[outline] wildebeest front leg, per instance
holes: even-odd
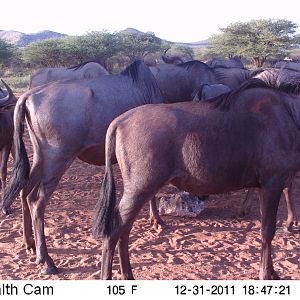
[[[261,233],[262,241],[261,260],[259,276],[259,279],[266,280],[279,279],[279,277],[275,271],[274,271],[271,254],[271,243],[274,237],[276,229],[277,210],[280,198],[282,191],[283,190],[279,188],[275,189],[266,188],[262,188],[262,197],[260,197],[261,221]]]
[[[287,231],[291,231],[291,229],[293,225],[297,225],[297,220],[295,203],[294,199],[293,190],[292,184],[289,185],[291,186],[284,188],[283,193],[284,191],[284,193],[287,206],[288,215],[285,227]]]
[[[253,188],[249,188],[247,191],[246,196],[241,205],[238,212],[238,216],[241,217],[245,217],[249,209],[250,209],[249,204],[250,198],[252,197],[255,190]]]
[[[153,228],[157,230],[159,227],[164,228],[168,227],[167,226],[164,221],[163,221],[159,215],[155,197],[152,197],[150,201],[150,224],[152,224]]]

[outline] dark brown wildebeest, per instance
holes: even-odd
[[[228,86],[221,84],[213,84],[211,85],[207,84],[203,84],[196,94],[193,100],[194,101],[203,101],[212,99],[220,95],[228,92],[231,90]]]
[[[7,164],[10,152],[12,147],[13,137],[13,111],[0,110],[0,164],[0,178],[1,182],[0,189],[4,189],[5,188],[7,173]],[[10,87],[2,80],[2,81],[7,91],[3,91],[0,87],[0,103],[9,103],[13,106],[15,105],[16,99]],[[8,109],[11,107],[7,107]]]
[[[292,226],[297,224],[297,215],[295,205],[295,201],[292,190],[292,185],[288,186],[290,187],[285,187],[283,191],[285,197],[287,208],[288,216],[285,224],[284,229],[288,231],[292,231]],[[273,86],[277,86],[281,83],[292,79],[292,74],[289,74],[282,70],[274,69],[266,69],[255,77],[260,79]],[[231,91],[228,87],[222,84],[212,84],[214,85],[202,84],[204,85],[200,88],[193,101],[208,100],[222,94]],[[250,208],[250,199],[251,199],[255,189],[249,189],[243,202],[239,209],[239,216],[244,217],[247,213]]]
[[[171,103],[185,101],[192,101],[196,93],[200,87],[204,84],[213,84],[218,83],[217,80],[216,75],[213,70],[204,63],[196,60],[175,65],[169,64],[163,64],[152,67],[150,69],[154,76],[160,89],[165,102]]]
[[[167,55],[167,51],[171,48],[167,48],[164,52],[164,53],[161,57],[164,63],[165,62],[167,64],[179,64],[184,62],[182,58],[180,56],[176,55]],[[192,60],[192,59],[193,58],[189,59]]]
[[[282,85],[277,89],[271,88],[259,79],[252,79],[237,90],[222,95],[210,101],[142,106],[129,111],[115,119],[108,128],[106,139],[106,169],[99,200],[96,207],[96,215],[93,230],[94,235],[103,237],[102,244],[102,264],[101,279],[110,279],[112,275],[112,265],[115,248],[118,244],[121,272],[124,279],[133,279],[128,250],[129,234],[135,219],[143,206],[164,184],[171,183],[180,189],[197,195],[221,193],[244,188],[259,187],[262,195],[260,205],[262,246],[259,279],[279,279],[273,267],[271,252],[271,243],[275,234],[277,209],[283,188],[291,182],[300,166],[300,104],[299,97],[285,93],[294,91],[295,84]],[[116,195],[112,170],[112,159],[115,155],[120,166],[124,187],[123,196],[116,207]]]
[[[116,117],[126,111],[137,106],[149,103],[162,103],[163,101],[155,80],[148,67],[142,61],[137,61],[129,66],[121,75],[107,75],[97,79],[89,80],[80,80],[61,82],[53,82],[30,90],[21,96],[16,105],[14,119],[15,132],[14,137],[16,152],[15,164],[12,176],[9,182],[1,205],[3,210],[7,210],[21,189],[23,189],[21,194],[23,218],[23,233],[24,243],[27,249],[36,251],[36,262],[45,266],[44,272],[48,274],[56,273],[57,269],[47,250],[44,232],[44,213],[47,202],[57,185],[61,177],[76,157],[90,164],[103,165],[105,161],[105,139],[106,131],[111,121]],[[22,137],[23,133],[23,124],[25,115],[33,148],[33,164],[30,168],[26,151]],[[5,108],[6,102],[0,104],[0,109]]]
[[[259,73],[263,71],[262,69],[258,69],[254,71],[248,70],[249,69],[234,68],[216,67],[212,68],[212,69],[216,76],[217,80],[217,82],[223,84],[227,86],[232,90],[237,88],[243,83],[247,80],[255,76]]]

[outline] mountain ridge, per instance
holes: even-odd
[[[7,30],[0,30],[0,38],[1,38],[14,45],[18,47],[24,47],[31,43],[36,41],[43,40],[51,38],[59,38],[67,36],[66,34],[56,32],[48,30],[45,30],[35,33],[26,34],[19,31],[11,30],[5,31]]]
[[[64,37],[69,35],[57,32],[49,30],[45,30],[35,33],[30,33],[28,34],[13,30],[0,30],[0,37],[10,43],[18,47],[25,47],[30,43],[51,38],[59,38]],[[198,47],[205,46],[209,43],[205,40],[206,41],[189,42],[191,43],[183,42],[176,42],[168,41],[175,44],[193,47]],[[134,28],[129,27],[119,32],[135,34],[143,34],[143,32],[139,30]]]

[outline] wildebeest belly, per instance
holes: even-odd
[[[190,174],[182,177],[177,177],[172,180],[171,183],[180,189],[196,195],[205,195],[222,193],[243,188],[258,187],[260,186],[256,177],[252,172],[247,174],[243,174],[229,171],[226,175],[219,173],[214,175],[213,177],[211,173],[208,177],[204,175],[200,177],[195,177]]]
[[[78,156],[79,159],[89,164],[101,166],[105,165],[105,149],[104,145],[94,145],[82,151]],[[112,159],[113,163],[116,163],[116,159],[114,158]]]
[[[249,141],[243,139],[244,143],[238,143],[237,140],[231,141],[227,134],[226,138],[222,135],[215,136],[212,134],[200,134],[190,133],[186,135],[182,150],[182,156],[177,157],[177,169],[174,173],[175,177],[171,182],[179,188],[195,194],[203,195],[204,194],[213,194],[225,192],[238,189],[245,187],[255,187],[259,185],[256,171],[258,166],[256,162],[257,160],[251,149]],[[252,146],[255,146],[255,142],[252,140]]]

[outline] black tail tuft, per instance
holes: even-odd
[[[14,125],[15,129],[14,134],[15,156],[15,161],[12,176],[6,188],[5,187],[4,195],[2,200],[1,207],[3,211],[8,211],[12,203],[17,196],[21,189],[27,184],[29,176],[30,170],[30,165],[27,154],[23,139],[25,112],[25,98],[19,101],[22,102],[16,107]]]
[[[111,168],[108,170],[106,170],[100,192],[100,197],[96,205],[94,223],[92,231],[95,237],[104,237],[109,236],[114,229],[118,226],[118,213],[115,208],[116,202],[116,190],[113,175]]]

